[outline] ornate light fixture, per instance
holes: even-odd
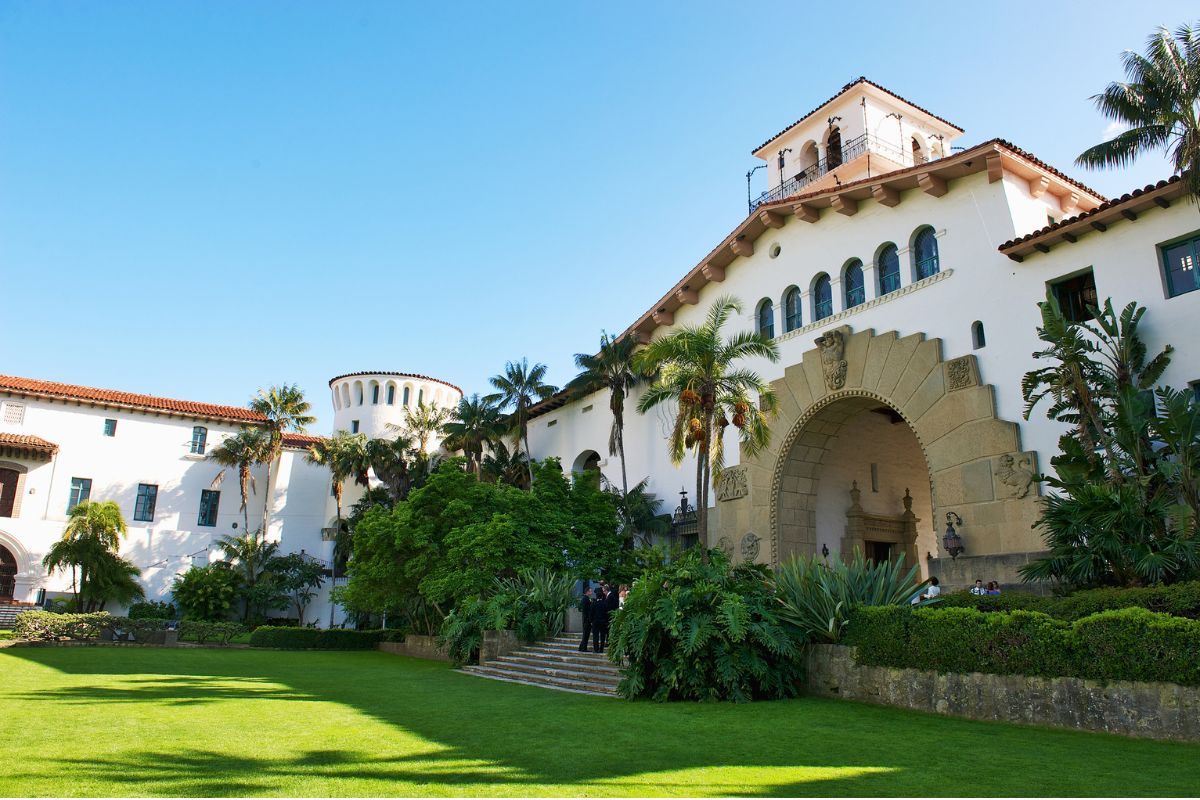
[[[828,559],[830,552],[827,544],[823,543],[822,546],[821,551],[823,558]]]
[[[956,513],[951,511],[946,513],[947,525],[943,540],[944,549],[949,553],[952,559],[956,559],[957,555],[965,551],[962,538],[956,531],[955,524],[961,526],[963,522],[962,518]]]

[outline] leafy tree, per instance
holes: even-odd
[[[222,536],[216,540],[216,545],[224,551],[227,562],[238,578],[237,592],[243,603],[243,620],[264,619],[268,610],[286,608],[289,602],[275,575],[269,568],[278,551],[279,542],[269,542],[255,532],[241,537],[233,536]]]
[[[1151,358],[1138,330],[1145,310],[1132,302],[1116,314],[1110,301],[1093,310],[1093,322],[1076,323],[1066,320],[1053,296],[1040,305],[1043,322],[1037,333],[1048,346],[1034,356],[1052,363],[1026,374],[1022,382],[1027,418],[1042,400],[1050,400],[1049,418],[1073,426],[1059,440],[1060,453],[1051,459],[1056,475],[1043,478],[1054,491],[1046,498],[1037,524],[1044,532],[1049,555],[1021,568],[1026,580],[1059,580],[1080,587],[1171,582],[1200,575],[1200,533],[1197,529],[1196,463],[1200,463],[1200,408],[1182,393],[1154,387],[1170,362],[1171,346]]]
[[[297,613],[300,627],[305,625],[305,611],[325,579],[321,563],[310,557],[297,553],[291,553],[287,555],[274,557],[269,563],[267,569],[274,577],[274,581],[278,588],[288,596]]]
[[[638,369],[658,376],[637,404],[642,414],[663,403],[674,403],[677,407],[676,419],[668,439],[672,463],[680,464],[689,449],[697,455],[696,504],[701,557],[707,558],[708,499],[711,482],[720,477],[724,464],[724,429],[731,421],[739,430],[743,450],[751,455],[766,447],[771,437],[766,415],[775,413],[778,401],[767,383],[755,371],[735,366],[742,359],[760,357],[775,363],[779,358],[777,345],[757,331],[742,331],[724,339],[722,329],[733,315],[743,310],[739,300],[726,295],[713,302],[702,325],[687,325],[653,341],[637,355]]]
[[[493,448],[502,441],[504,426],[500,411],[493,400],[482,398],[477,394],[461,398],[452,418],[443,425],[444,446],[449,452],[461,451],[467,459],[467,468],[480,477],[484,447]]]
[[[237,469],[241,504],[240,508],[244,516],[244,530],[249,531],[248,514],[248,502],[250,492],[255,490],[252,469],[257,464],[267,462],[271,438],[266,431],[258,428],[243,427],[238,433],[226,438],[216,447],[209,451],[207,458],[226,468]],[[214,486],[219,485],[225,474],[223,469],[213,482]]]
[[[645,478],[626,492],[610,484],[604,487],[611,497],[621,522],[622,537],[627,548],[639,546],[651,546],[655,535],[664,536],[671,531],[671,515],[660,513],[662,502],[652,493],[648,491],[649,478]]]
[[[504,408],[511,407],[511,422],[515,437],[515,443],[518,447],[523,441],[526,455],[530,453],[528,434],[529,409],[536,403],[549,398],[556,392],[557,388],[544,382],[547,368],[544,364],[536,364],[531,368],[523,357],[520,362],[507,362],[504,374],[492,377],[490,381],[497,392],[484,398],[490,401],[497,402]],[[528,468],[530,484],[534,480],[531,463]]]
[[[311,445],[306,456],[307,462],[327,467],[331,476],[331,487],[335,500],[337,520],[336,530],[340,534],[343,528],[342,515],[342,507],[344,484],[347,479],[353,478],[358,485],[365,487],[369,485],[368,473],[369,461],[368,440],[364,434],[351,434],[340,430],[331,437],[321,439]]]
[[[174,579],[172,595],[184,619],[200,621],[215,622],[227,620],[233,604],[238,598],[238,576],[225,562],[214,562],[204,566],[194,566]]]
[[[621,468],[621,489],[624,494],[629,491],[628,487],[623,434],[625,400],[629,393],[643,382],[644,376],[634,367],[634,357],[637,341],[630,335],[614,338],[602,331],[600,350],[597,354],[576,354],[575,363],[581,374],[567,384],[566,389],[576,396],[583,396],[606,389],[609,393],[609,405],[612,416],[609,443],[609,454],[619,456]]]
[[[311,406],[304,398],[303,391],[296,385],[286,384],[259,391],[249,404],[250,409],[266,418],[265,426],[269,439],[266,449],[266,499],[261,534],[265,538],[269,529],[269,516],[272,503],[272,485],[271,478],[273,465],[279,458],[283,448],[283,435],[288,429],[303,434],[307,425],[313,424],[316,418],[310,415]]]
[[[1126,166],[1147,151],[1163,151],[1173,163],[1175,174],[1182,176],[1193,199],[1200,197],[1200,51],[1200,31],[1188,25],[1182,25],[1173,34],[1161,26],[1148,38],[1145,55],[1126,50],[1121,56],[1127,82],[1112,82],[1102,93],[1092,98],[1099,111],[1107,118],[1127,126],[1126,130],[1110,140],[1087,149],[1075,160],[1078,165],[1094,168]]]
[[[42,563],[50,573],[70,569],[76,609],[82,612],[102,610],[108,601],[113,601],[125,605],[144,596],[144,591],[136,579],[141,570],[117,554],[121,540],[128,528],[117,504],[112,501],[82,501],[72,509],[62,538],[49,548]]]
[[[532,467],[526,454],[516,450],[510,452],[508,448],[501,440],[494,444],[489,453],[482,458],[480,479],[496,483],[501,483],[518,488],[528,488]]]

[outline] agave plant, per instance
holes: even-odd
[[[918,567],[914,565],[905,572],[903,555],[892,562],[867,560],[859,549],[855,549],[853,557],[848,564],[836,556],[828,566],[816,556],[808,557],[798,556],[782,564],[776,573],[776,588],[780,617],[800,630],[807,639],[828,642],[839,642],[851,611],[859,606],[905,605],[928,583],[919,579]]]
[[[557,636],[562,632],[564,625],[564,614],[571,604],[574,581],[570,576],[542,567],[534,570],[523,570],[514,578],[497,578],[495,583],[497,594],[513,598],[515,605],[514,619],[520,638],[527,641]]]

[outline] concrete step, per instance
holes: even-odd
[[[606,658],[592,658],[582,654],[544,652],[524,649],[511,653],[509,657],[518,657],[532,661],[560,664],[567,664],[584,668],[619,671],[620,666],[613,664]]]
[[[608,667],[575,663],[568,661],[552,661],[520,656],[518,653],[488,661],[489,666],[494,665],[499,666],[503,665],[550,674],[584,676],[590,679],[615,683],[620,680],[621,674],[619,670],[614,667]]]
[[[578,643],[569,646],[560,644],[546,644],[539,643],[531,645],[527,645],[520,649],[528,651],[548,654],[569,655],[573,655],[607,661],[607,652],[596,653],[590,650],[582,651],[578,650]]]
[[[610,688],[606,686],[599,686],[594,682],[521,671],[495,666],[493,661],[486,666],[469,666],[461,668],[463,672],[492,679],[569,691],[599,696],[615,696],[615,684]]]

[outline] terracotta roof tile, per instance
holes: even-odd
[[[317,442],[322,440],[326,437],[288,432],[283,434],[283,446],[288,448],[299,449],[306,449]]]
[[[7,433],[0,433],[0,447],[9,447],[21,450],[27,450],[52,455],[58,452],[58,445],[36,436]]]
[[[860,84],[867,84],[897,99],[962,132],[962,128],[872,81],[860,75],[859,78],[847,84],[834,95],[821,103],[799,119],[776,134],[755,148],[750,152],[755,153],[804,121],[814,113],[823,107]]]
[[[1119,197],[1108,200],[1095,208],[1067,218],[1020,237],[1005,242],[998,248],[1001,252],[1051,233],[1064,227],[1120,206],[1148,193],[1180,182],[1182,178],[1173,175],[1171,178],[1147,185],[1140,189],[1136,189]]]
[[[35,379],[0,375],[0,391],[66,400],[75,400],[105,405],[171,413],[184,416],[245,422],[263,422],[265,418],[247,408],[164,398],[126,392],[67,384]]]

